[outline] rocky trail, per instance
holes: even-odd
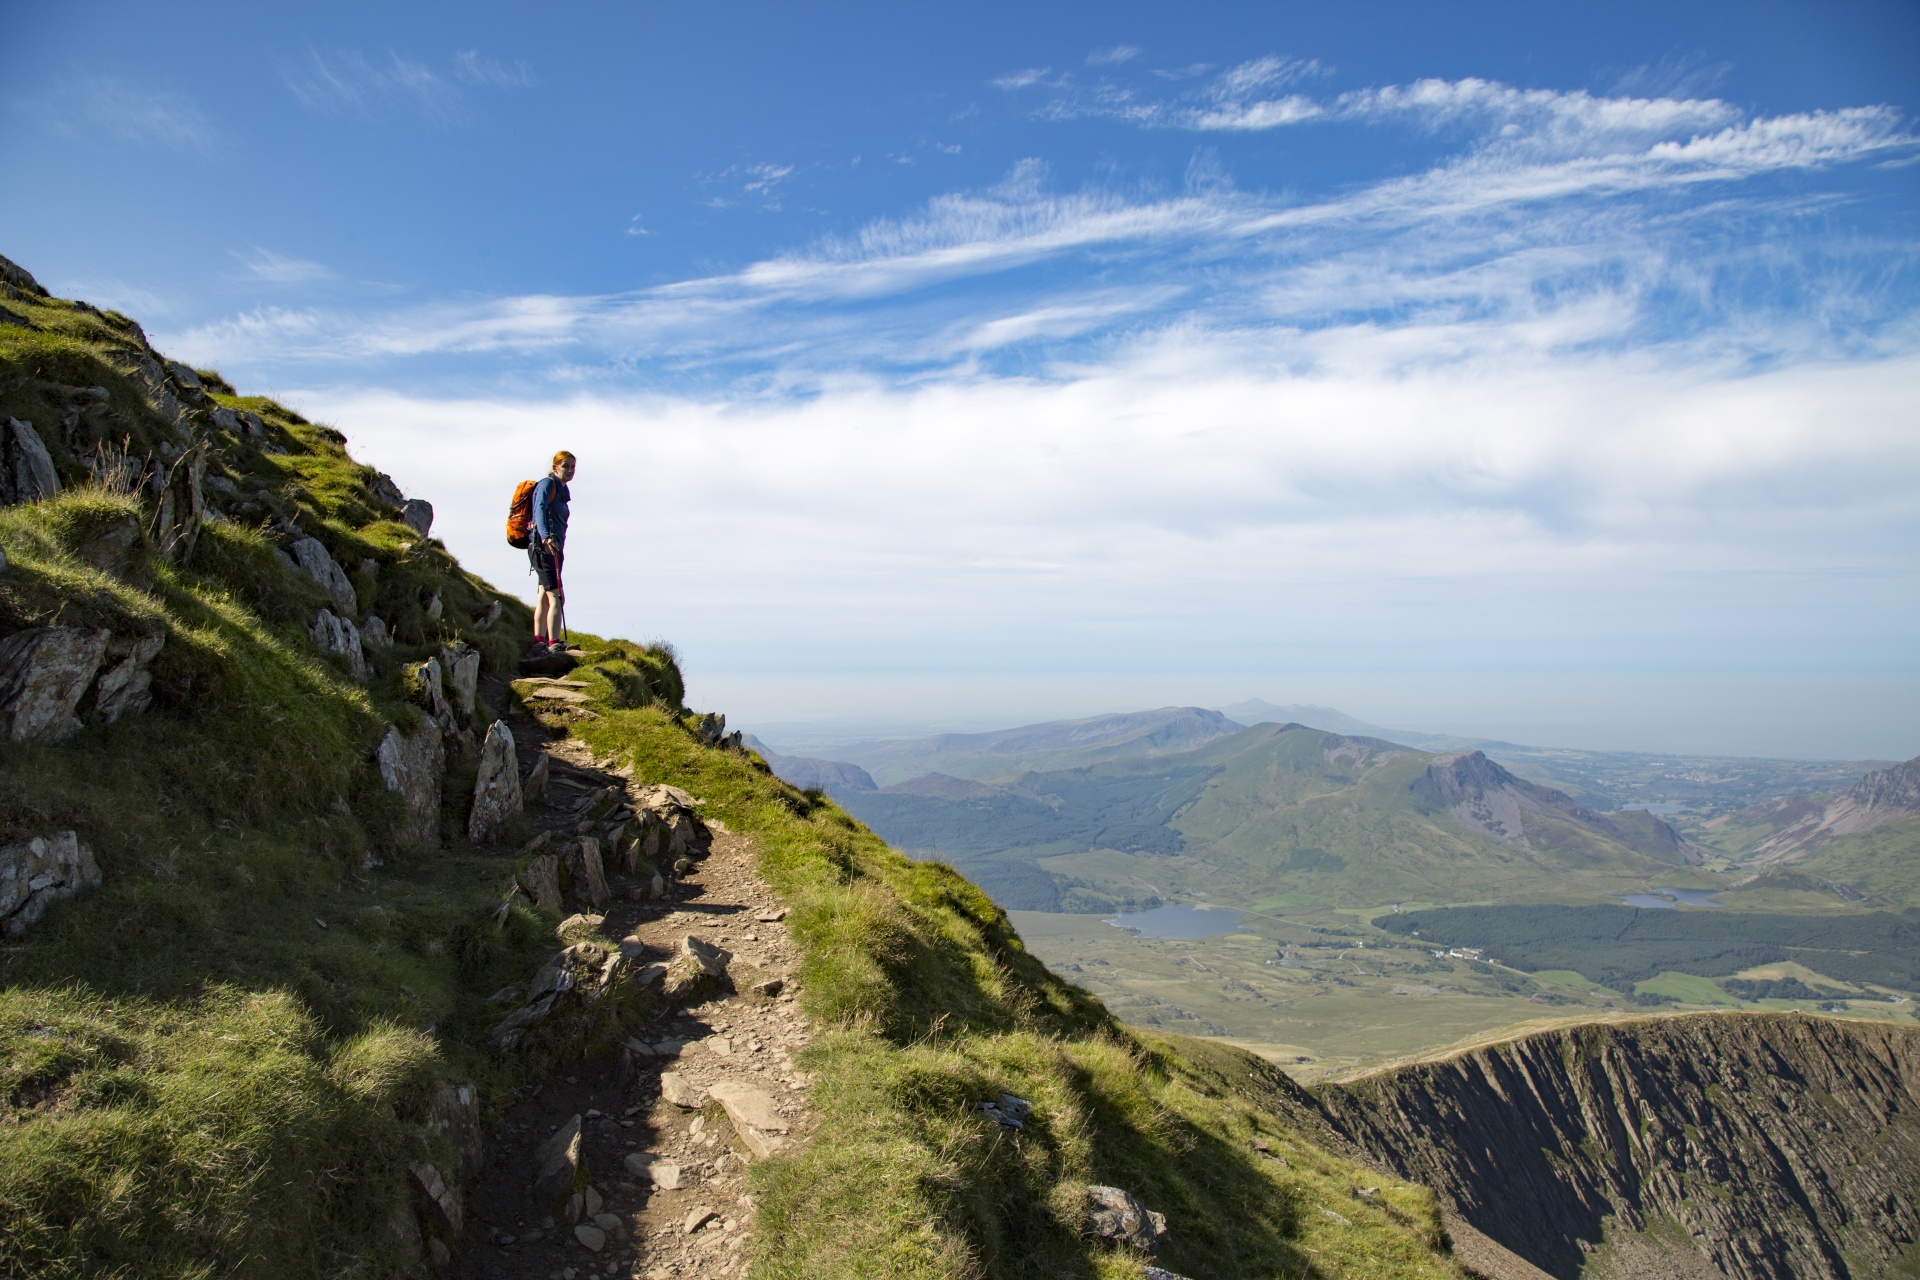
[[[747,1164],[799,1139],[807,1128],[806,1077],[791,1060],[810,1032],[785,982],[800,957],[787,936],[780,904],[756,872],[751,841],[708,819],[713,839],[708,855],[663,884],[663,892],[608,868],[613,903],[600,915],[575,916],[561,926],[570,941],[587,928],[640,963],[696,954],[721,973],[700,1002],[667,1008],[651,1023],[631,1029],[618,1055],[573,1063],[507,1112],[488,1135],[486,1169],[467,1187],[460,1244],[445,1272],[474,1280],[579,1280],[596,1275],[650,1279],[744,1275],[755,1213],[744,1175]],[[522,771],[533,776],[545,755],[546,802],[527,805],[536,826],[558,835],[575,829],[574,805],[606,787],[636,787],[571,739],[548,740],[530,716],[514,718]]]

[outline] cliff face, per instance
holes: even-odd
[[[1752,1280],[1879,1276],[1913,1255],[1920,1231],[1920,1030],[1798,1015],[1705,1015],[1567,1027],[1319,1089],[1321,1110],[1345,1137],[1405,1177],[1431,1185],[1452,1213],[1554,1276],[1718,1274]]]

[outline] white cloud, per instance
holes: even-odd
[[[482,87],[508,89],[533,87],[536,81],[531,69],[523,62],[516,62],[510,67],[495,59],[484,56],[474,49],[456,53],[454,60],[456,76],[466,83]]]
[[[1004,90],[1016,90],[1026,88],[1042,82],[1049,73],[1051,68],[1029,68],[999,77],[991,81],[993,85]]]
[[[289,284],[305,283],[333,278],[335,273],[320,263],[281,254],[256,246],[248,251],[234,251],[234,256],[241,264],[251,278],[272,283]]]
[[[1140,48],[1130,45],[1120,44],[1096,50],[1088,54],[1086,60],[1087,64],[1097,66],[1118,65],[1138,57],[1142,52]]]
[[[415,113],[442,125],[466,123],[472,112],[462,86],[496,90],[528,87],[535,83],[531,70],[520,62],[511,67],[469,50],[453,56],[450,71],[444,74],[418,59],[388,49],[383,56],[371,56],[354,49],[322,50],[308,46],[306,59],[280,67],[281,79],[300,106],[317,113],[370,122],[402,112]]]
[[[192,98],[177,92],[144,88],[111,76],[88,76],[70,80],[43,102],[18,104],[25,112],[42,117],[55,132],[72,137],[90,137],[179,151],[210,153],[218,142],[214,126]]]

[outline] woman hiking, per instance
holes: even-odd
[[[565,538],[570,514],[568,481],[575,475],[576,459],[570,451],[561,450],[553,456],[550,473],[537,482],[532,497],[533,535],[528,545],[530,562],[539,586],[534,613],[534,635],[531,657],[568,651],[563,631],[565,597],[562,576]]]

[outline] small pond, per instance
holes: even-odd
[[[1132,930],[1145,937],[1178,939],[1191,939],[1233,932],[1243,912],[1234,909],[1185,905],[1167,905],[1143,911],[1123,913],[1107,921],[1111,925]]]
[[[1712,895],[1720,891],[1656,887],[1655,894],[1631,894],[1622,898],[1623,904],[1635,907],[1653,909],[1671,909],[1683,904],[1691,906],[1714,908],[1724,907],[1724,904],[1711,900]]]

